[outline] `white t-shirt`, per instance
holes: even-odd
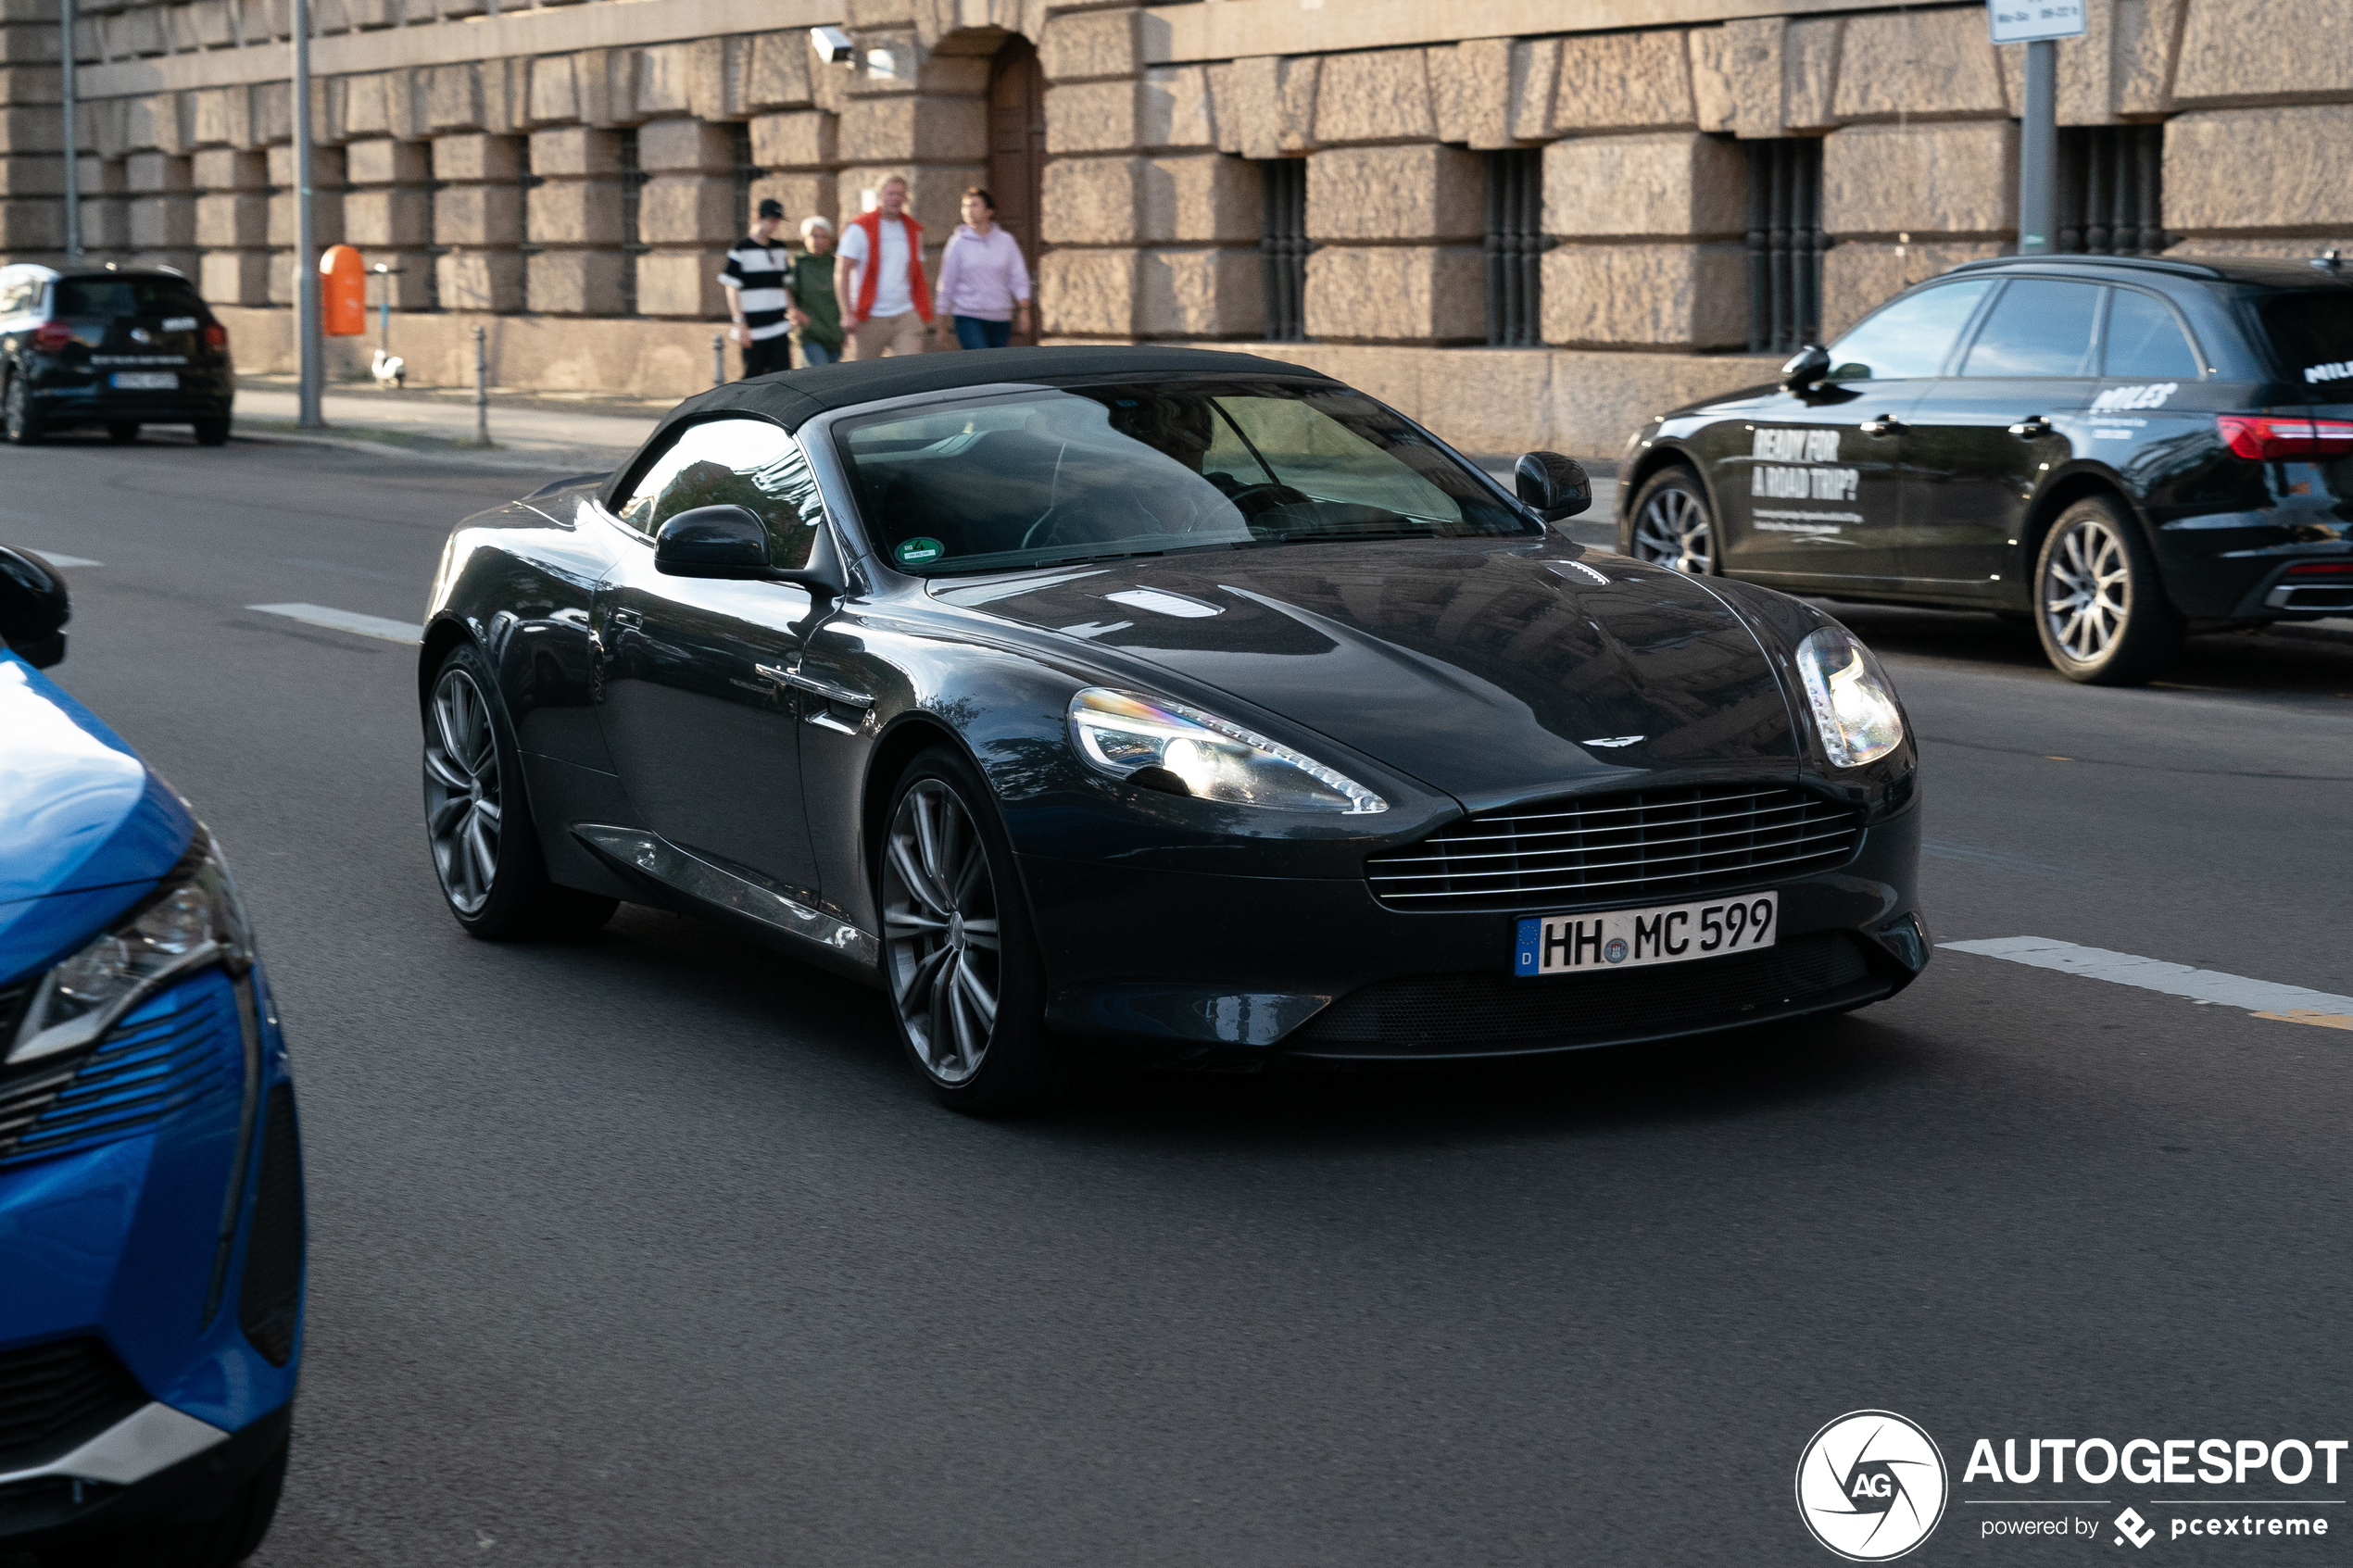
[[[880,222],[881,251],[880,272],[876,275],[873,308],[869,314],[875,318],[895,318],[914,309],[910,284],[908,230],[903,220],[885,219]],[[863,293],[862,269],[868,262],[868,241],[865,227],[853,222],[846,226],[838,245],[838,253],[862,270],[857,288]],[[841,302],[849,309],[856,308],[856,297]]]

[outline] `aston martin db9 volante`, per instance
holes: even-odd
[[[1660,415],[1631,436],[1622,470],[1620,546],[1647,560],[1838,598],[1982,609],[2034,625],[2052,665],[2079,683],[2136,684],[2163,670],[2184,633],[2341,615],[2353,609],[2353,280],[2332,251],[2309,266],[2290,261],[2038,256],[1974,261],[1895,297],[1829,347],[1808,347],[1788,362],[1780,383]]]
[[[1589,504],[1583,471],[1551,453],[1523,458],[1511,493],[1408,420],[1317,372],[1252,357],[1176,349],[1059,348],[945,355],[784,372],[718,388],[681,404],[619,472],[557,484],[459,525],[435,578],[420,667],[427,838],[450,909],[480,937],[593,929],[624,898],[697,914],[884,989],[910,1059],[946,1104],[980,1112],[1033,1102],[1088,1052],[1165,1065],[1382,1062],[1548,1052],[1854,1009],[1901,989],[1929,956],[1916,901],[1917,751],[1878,661],[1831,618],[1793,598],[1585,549],[1547,526]]]

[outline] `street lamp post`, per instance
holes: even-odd
[[[82,250],[79,192],[77,88],[78,84],[77,0],[60,0],[61,103],[63,119],[65,249],[69,267],[81,264]]]
[[[321,294],[313,214],[313,154],[311,126],[311,80],[309,65],[310,0],[293,0],[293,126],[296,194],[296,320],[299,370],[297,426],[306,429],[322,429],[321,393],[323,345],[320,310]]]
[[[2045,37],[2025,44],[2023,112],[2020,130],[2020,168],[2019,255],[2048,254],[2056,250],[2057,134],[2057,41]]]

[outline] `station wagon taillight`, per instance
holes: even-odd
[[[2353,579],[2353,561],[2302,562],[2290,567],[2284,576],[2293,579]]]
[[[40,323],[33,334],[34,346],[39,350],[52,353],[61,351],[72,341],[72,330],[65,321],[53,320]]]
[[[207,345],[216,348],[225,348],[228,343],[228,334],[224,326],[217,322],[211,322],[205,325],[202,330],[203,340]]]
[[[2291,417],[2218,415],[2215,421],[2225,443],[2234,455],[2252,461],[2326,461],[2353,455],[2353,421]]]

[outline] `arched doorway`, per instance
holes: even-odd
[[[1034,44],[1016,33],[1002,45],[992,60],[989,88],[989,189],[998,201],[998,221],[1017,240],[1032,275],[1037,278],[1041,255],[1040,222],[1045,142],[1044,80]],[[1038,312],[1032,311],[1033,332],[1013,338],[1016,344],[1035,344]]]

